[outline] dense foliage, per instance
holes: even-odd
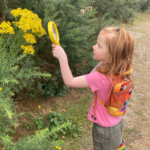
[[[67,54],[69,62],[70,67],[74,76],[83,74],[88,73],[97,62],[93,60],[92,53],[92,47],[95,43],[98,34],[101,29],[105,26],[112,23],[114,21],[111,19],[107,19],[108,14],[105,14],[101,19],[95,18],[96,10],[94,9],[86,10],[83,15],[79,10],[84,9],[88,6],[93,5],[94,1],[88,0],[78,1],[80,0],[66,0],[56,1],[40,0],[38,1],[34,0],[30,1],[16,0],[9,1],[5,2],[5,11],[7,7],[7,13],[10,9],[19,7],[24,8],[31,10],[37,14],[42,19],[44,28],[47,32],[47,23],[52,20],[55,21],[59,31],[60,39],[60,44],[65,50]],[[41,70],[48,72],[53,76],[49,79],[44,81],[41,85],[46,84],[50,87],[44,88],[47,86],[42,86],[45,92],[46,97],[52,96],[56,95],[61,96],[64,94],[67,89],[64,85],[60,72],[59,65],[58,61],[52,56],[51,49],[51,42],[49,38],[48,34],[47,34],[40,39],[42,40],[37,40],[36,44],[38,49],[34,58],[36,65],[41,67]],[[6,19],[7,17],[10,21],[12,19],[12,15],[7,15]]]
[[[35,37],[41,37],[46,32],[43,28],[40,20],[37,15],[26,9],[22,9],[18,8],[20,9],[10,11],[16,19],[12,24],[9,21],[0,23],[0,35],[1,33],[0,42],[0,99],[0,142],[3,143],[6,150],[12,149],[19,150],[32,148],[33,149],[41,149],[41,142],[46,142],[42,149],[47,149],[52,146],[55,147],[54,143],[50,143],[48,139],[50,134],[56,134],[57,130],[60,131],[67,127],[71,125],[70,123],[59,126],[51,132],[47,132],[46,128],[38,134],[32,137],[28,137],[20,140],[15,144],[12,142],[12,138],[7,134],[14,132],[10,127],[18,127],[17,121],[18,117],[23,114],[15,114],[15,104],[12,98],[15,94],[15,93],[20,91],[25,87],[31,86],[33,83],[35,78],[49,78],[52,76],[49,74],[40,72],[40,68],[36,66],[32,58],[35,52],[36,46],[31,44],[37,43]],[[62,141],[56,141],[57,144],[64,142]],[[32,143],[31,141],[38,141],[37,143],[35,142]]]
[[[98,1],[100,0],[95,0],[94,7],[98,8],[97,9],[97,17],[102,16],[106,13],[109,13],[108,18],[114,18],[115,20],[119,20],[119,21],[127,23],[135,17],[136,12],[142,9],[143,5],[146,5],[146,0],[104,0]]]
[[[143,1],[140,3],[140,11],[142,12],[146,12],[144,11],[149,10],[150,6],[150,0],[145,1],[147,0]]]

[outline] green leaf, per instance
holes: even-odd
[[[51,92],[50,94],[50,91],[46,91],[45,94],[48,96],[50,96]]]
[[[33,116],[30,114],[28,115],[30,119],[33,119]]]
[[[43,127],[40,125],[38,125],[38,129],[41,129]]]
[[[57,126],[57,120],[55,118],[54,122]]]
[[[56,119],[53,118],[49,121],[52,122]]]
[[[73,131],[72,136],[77,137],[78,136],[77,132],[74,132]]]

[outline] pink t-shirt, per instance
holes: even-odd
[[[96,91],[98,96],[99,96],[102,101],[105,102],[106,99],[108,94],[109,94],[111,84],[109,80],[107,79],[105,75],[98,73],[100,72],[95,71],[95,67],[92,72],[89,74],[85,75],[85,77],[92,91],[92,92]],[[107,108],[106,108],[100,104],[100,103],[97,98],[95,102],[95,118],[94,122],[104,127],[110,127],[115,125],[119,123],[121,119],[121,117],[116,117],[112,116],[108,113]],[[93,112],[94,114],[93,108],[94,94],[93,96],[93,100],[89,110],[87,118],[91,121],[93,122]],[[100,62],[99,64],[101,64]]]

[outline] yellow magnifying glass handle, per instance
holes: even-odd
[[[59,46],[60,46],[59,39],[59,35],[58,30],[56,25],[53,21],[49,21],[51,22],[48,22],[48,30],[49,36],[53,44],[55,44]]]

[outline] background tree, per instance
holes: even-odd
[[[95,0],[94,7],[97,8],[97,12],[96,16],[98,17],[102,17],[105,13],[109,13],[108,18],[114,18],[115,20],[119,20],[119,21],[127,23],[135,17],[136,12],[140,10],[141,9],[141,5],[145,4],[146,0],[129,0],[131,1],[125,0],[106,0],[98,1],[100,0]]]

